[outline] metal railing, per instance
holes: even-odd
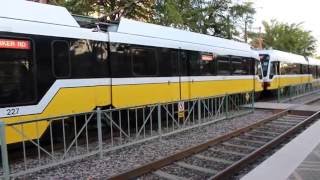
[[[221,120],[248,113],[253,111],[254,107],[254,92],[244,92],[235,94],[211,97],[166,103],[146,105],[146,106],[125,108],[121,109],[98,109],[91,112],[51,118],[20,122],[8,124],[0,123],[0,132],[2,167],[0,170],[1,178],[7,179],[20,176],[65,163],[96,155],[103,158],[105,152],[154,139],[158,139],[193,128],[204,126]],[[8,135],[5,131],[10,129],[20,135],[22,142],[13,150],[7,150],[6,137]],[[32,139],[28,137],[25,129],[32,127],[37,135],[39,127],[44,123],[48,125],[45,135],[39,135],[37,139]],[[249,108],[242,108],[245,105],[251,104]]]
[[[302,95],[306,95],[304,94],[315,92],[319,90],[320,90],[320,87],[318,83],[313,83],[315,84],[304,84],[289,86],[284,87],[277,89],[277,102],[289,102],[295,99],[295,98],[299,98]]]

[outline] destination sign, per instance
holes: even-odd
[[[18,40],[4,39],[0,39],[0,49],[22,49],[27,50],[31,48],[30,41],[24,40]]]

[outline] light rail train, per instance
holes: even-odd
[[[0,4],[0,119],[7,123],[52,117],[78,113],[89,112],[98,107],[122,108],[175,101],[185,101],[196,98],[243,92],[262,92],[262,72],[258,53],[247,44],[230,40],[189,32],[172,28],[135,21],[123,18],[119,23],[98,24],[93,27],[89,26],[82,27],[65,8],[25,1],[7,1]],[[48,127],[48,123],[44,121],[35,125],[30,123],[24,127],[25,135],[32,139],[42,136]],[[12,129],[6,129],[7,144],[21,142],[23,138]]]
[[[264,84],[263,86],[265,91],[276,91],[283,88],[287,88],[291,86],[295,86],[299,85],[304,86],[305,89],[311,86],[318,86],[320,78],[320,61],[312,58],[308,58],[303,56],[281,51],[275,50],[260,50],[259,53],[263,71],[263,78]]]

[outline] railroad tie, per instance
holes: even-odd
[[[187,178],[182,177],[167,173],[163,171],[159,170],[156,171],[152,173],[162,178],[170,180],[187,180]]]
[[[223,144],[223,145],[237,148],[247,149],[251,150],[255,150],[259,147],[255,147],[244,145],[239,145],[233,144],[226,142],[225,142],[221,144]]]
[[[281,133],[268,131],[262,131],[254,129],[255,130],[250,131],[253,132],[265,134],[269,134],[274,136],[278,136],[282,134]]]
[[[214,174],[218,173],[218,171],[206,168],[193,165],[182,162],[176,162],[175,164],[181,167],[183,167],[189,169],[198,171],[209,174]]]
[[[268,127],[273,128],[275,127],[280,128],[282,129],[280,130],[284,129],[288,129],[292,126],[285,125],[287,126],[284,125],[274,124],[269,123],[265,125]]]
[[[209,157],[201,155],[197,154],[199,155],[195,155],[195,157],[203,160],[212,161],[220,163],[228,164],[232,164],[234,162],[227,160],[223,159],[214,157]]]
[[[297,123],[288,122],[284,121],[273,121],[269,123],[274,124],[288,126],[293,126],[297,124]]]
[[[238,156],[247,156],[247,154],[239,152],[231,151],[223,149],[219,149],[215,148],[214,149],[212,148],[207,149],[213,152],[216,152],[221,153],[230,154]]]
[[[256,138],[265,139],[268,141],[269,141],[275,138],[272,137],[270,136],[254,135],[249,133],[246,133],[245,136]]]
[[[257,144],[262,145],[266,144],[266,142],[255,140],[245,139],[241,137],[235,137],[237,138],[232,138],[238,141],[246,142],[253,143]]]

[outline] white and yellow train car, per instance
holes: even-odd
[[[123,19],[119,23],[100,26],[90,26],[82,27],[65,8],[25,1],[5,1],[0,7],[0,119],[6,123],[10,123],[92,111],[97,107],[106,107],[121,108],[182,100],[248,91],[262,92],[262,73],[258,53],[252,50],[248,44],[201,34],[194,33],[167,27]],[[25,127],[26,136],[32,139],[42,135],[49,126],[45,120],[35,126],[30,123]],[[23,138],[11,129],[7,129],[7,143],[21,142]]]
[[[320,85],[320,60],[318,59],[316,59],[308,57],[309,67],[309,71],[312,76],[310,82],[311,83],[313,87],[319,87]]]
[[[298,85],[309,85],[311,81],[312,76],[309,72],[308,67],[308,63],[307,59],[303,56],[285,52],[276,50],[260,50],[259,53],[263,71],[264,90],[275,90],[291,86]]]

